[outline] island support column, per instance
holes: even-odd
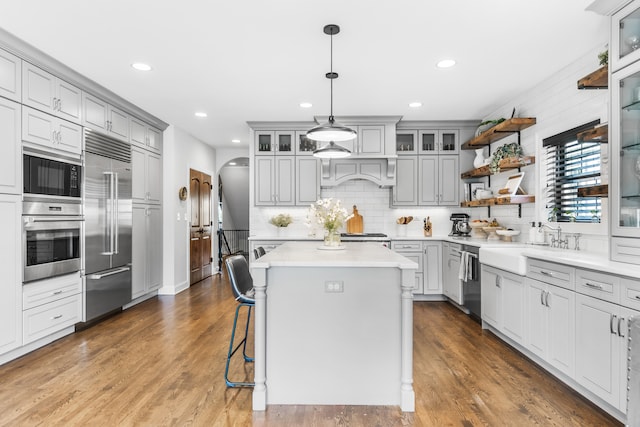
[[[413,376],[412,372],[413,362],[413,294],[415,278],[415,270],[402,270],[401,295],[402,324],[401,343],[401,355],[402,359],[401,372],[401,410],[405,412],[415,412],[415,393],[413,387]]]
[[[255,327],[254,338],[254,346],[255,350],[254,361],[254,380],[255,384],[252,397],[252,407],[254,411],[262,411],[266,410],[266,316],[266,269],[260,269],[256,268],[252,272],[253,281],[255,293],[255,312],[254,323]]]

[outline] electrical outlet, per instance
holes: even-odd
[[[177,221],[180,221],[180,214],[178,211],[177,216]]]
[[[325,284],[325,292],[332,293],[340,293],[344,291],[344,286],[343,281],[326,281]]]

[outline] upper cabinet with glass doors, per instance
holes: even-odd
[[[612,51],[610,55],[612,68],[610,89],[611,93],[610,142],[610,208],[611,216],[610,221],[611,241],[610,256],[612,260],[640,264],[637,255],[640,249],[640,40],[635,44],[635,35],[640,38],[640,0],[636,0],[612,16],[612,35],[611,39]]]
[[[295,131],[256,131],[255,136],[255,155],[295,155],[296,144]]]
[[[636,0],[626,6],[612,16],[611,31],[611,50],[609,56],[610,65],[613,72],[621,69],[640,59],[640,1]]]
[[[418,134],[418,154],[459,154],[459,130],[420,130]]]

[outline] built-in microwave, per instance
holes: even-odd
[[[23,156],[23,184],[25,196],[50,196],[80,199],[81,195],[81,165],[64,160],[47,157],[42,157],[25,153]]]

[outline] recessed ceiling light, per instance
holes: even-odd
[[[311,108],[313,105],[311,103],[307,102],[302,102],[299,104],[301,108]]]
[[[438,62],[437,65],[438,68],[448,68],[454,66],[456,63],[456,61],[452,59],[445,59]]]
[[[135,63],[131,64],[132,68],[133,68],[140,71],[148,71],[152,70],[152,67],[149,65],[145,63],[143,63],[137,62],[139,63]]]
[[[423,104],[420,102],[411,102],[410,104],[409,102],[409,107],[414,108],[418,108],[422,106]]]
[[[232,139],[232,141],[230,142],[234,143],[238,143],[242,142],[238,139]]]
[[[197,112],[196,111],[195,116],[201,118],[205,118],[207,117],[207,113],[205,112]]]

